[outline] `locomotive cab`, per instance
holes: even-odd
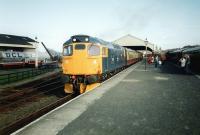
[[[100,50],[101,50],[100,46],[89,43],[75,43],[77,44],[73,44],[65,46],[64,45],[63,52],[63,72],[64,74],[77,75],[86,75],[97,74],[101,73],[101,67],[100,62],[101,64]]]

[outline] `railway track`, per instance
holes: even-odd
[[[59,106],[70,100],[75,97],[73,94],[69,94],[71,95],[68,95],[47,106],[23,118],[12,123],[7,126],[4,126],[6,127],[0,129],[0,135],[8,135],[19,129],[24,126],[35,120],[45,114],[49,112]]]
[[[72,95],[66,95],[63,90],[64,88],[64,84],[62,83],[61,76],[62,75],[58,74],[57,75],[46,78],[43,80],[38,82],[38,81],[31,84],[27,84],[18,88],[10,90],[1,91],[0,96],[0,116],[2,123],[0,123],[0,135],[5,135],[9,134],[26,125],[34,120],[66,102],[76,96]],[[19,114],[14,114],[19,110],[24,110],[24,114],[20,112]],[[31,112],[26,113],[29,107],[30,111]],[[10,118],[8,117],[12,116],[15,118]],[[43,102],[41,103],[41,101],[45,101],[44,104]],[[13,116],[16,115],[17,119]],[[34,109],[34,104],[36,104],[35,107]]]
[[[0,112],[5,111],[9,111],[8,109],[12,107],[12,109],[13,109],[23,104],[24,103],[29,102],[45,94],[51,94],[55,91],[62,88],[63,86],[60,75],[57,75],[56,77],[46,80],[38,84],[36,84],[31,87],[24,88],[20,90],[8,90],[4,92],[1,93],[1,95],[5,95],[0,98]]]

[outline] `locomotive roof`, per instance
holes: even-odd
[[[0,43],[7,44],[13,44],[28,45],[33,45],[28,42],[38,42],[28,37],[18,36],[14,35],[0,34]]]
[[[98,44],[103,45],[109,48],[122,49],[123,47],[117,44],[105,41],[101,39],[94,37],[93,37],[86,35],[75,35],[73,36],[63,44],[66,45],[73,43],[73,38],[78,37],[84,37],[89,38],[89,42],[88,40],[89,43],[94,43]]]

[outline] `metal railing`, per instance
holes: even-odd
[[[55,69],[59,69],[59,67],[53,66],[44,66],[46,67],[42,67],[37,69],[32,69],[24,71],[17,72],[5,74],[0,74],[0,85],[3,85],[11,83],[22,80],[37,76],[48,72],[54,71]]]

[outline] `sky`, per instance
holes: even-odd
[[[0,33],[5,34],[11,34],[23,36],[27,36],[33,38],[37,37],[39,42],[44,42],[47,47],[61,52],[63,43],[72,36],[78,34],[84,34],[97,37],[107,41],[113,41],[125,35],[129,34],[142,39],[148,38],[148,41],[164,49],[179,48],[188,45],[193,45],[200,44],[200,0],[0,0]]]

